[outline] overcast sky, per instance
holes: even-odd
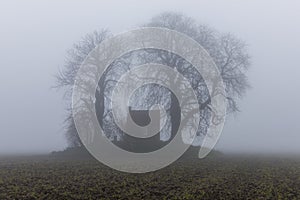
[[[300,153],[300,80],[300,1],[294,0],[209,0],[205,1],[197,0],[192,1],[156,0],[147,1],[135,0],[106,1],[42,0],[18,0],[0,1],[0,154],[16,152],[45,152],[62,149],[66,147],[63,130],[64,110],[64,102],[60,93],[50,89],[55,81],[53,76],[64,63],[64,58],[66,51],[85,34],[97,29],[108,28],[114,33],[122,32],[148,21],[151,17],[164,11],[177,11],[187,15],[220,31],[232,33],[249,44],[249,51],[252,57],[252,66],[248,74],[252,88],[240,103],[241,113],[229,119],[217,147],[223,151],[280,152],[287,152]]]

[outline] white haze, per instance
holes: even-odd
[[[66,51],[70,47],[84,35],[96,29],[109,28],[114,33],[128,30],[139,24],[146,22],[153,16],[164,11],[178,11],[221,31],[230,32],[248,43],[252,61],[252,66],[248,74],[252,88],[239,104],[242,112],[234,117],[230,117],[216,149],[233,152],[249,152],[300,153],[300,93],[300,69],[299,65],[300,47],[300,2],[295,0],[242,0],[208,0],[204,1],[194,0],[176,1],[172,0],[132,1],[110,1],[38,0],[16,1],[0,1],[0,132],[0,154],[14,153],[46,152],[62,149],[66,147],[63,130],[63,121],[65,117],[64,104],[62,100],[62,94],[50,89],[56,80],[52,77],[63,64]]]

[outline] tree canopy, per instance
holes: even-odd
[[[144,49],[130,52],[129,52],[116,60],[111,64],[99,81],[95,96],[96,98],[95,107],[99,123],[104,130],[107,137],[113,140],[117,138],[118,142],[123,141],[121,147],[134,152],[139,142],[143,147],[158,142],[147,139],[142,142],[122,132],[114,122],[110,106],[111,91],[122,74],[139,65],[147,63],[156,63],[166,65],[181,73],[190,83],[197,96],[200,107],[200,121],[197,135],[200,137],[206,134],[209,125],[207,120],[211,117],[210,102],[211,99],[203,79],[193,66],[184,59],[177,55],[163,50],[155,49]],[[245,93],[249,86],[246,74],[247,70],[250,65],[250,58],[247,52],[247,47],[245,43],[229,33],[221,33],[213,29],[206,25],[200,24],[193,19],[182,14],[171,12],[166,12],[152,18],[149,22],[141,26],[144,27],[161,27],[171,29],[187,35],[200,44],[209,54],[213,59],[219,70],[225,86],[228,114],[239,111],[238,105],[238,101]],[[181,110],[175,95],[166,88],[159,85],[152,84],[144,87],[136,91],[135,95],[130,103],[130,106],[137,109],[148,109],[155,104],[159,104],[163,106],[167,112],[167,122],[161,131],[161,135],[160,139],[166,143],[172,139],[178,130]],[[76,74],[80,66],[89,53],[98,45],[106,39],[113,35],[107,30],[103,29],[86,35],[68,51],[66,62],[63,69],[57,74],[57,87],[65,89],[66,93],[65,98],[70,100]],[[72,116],[72,110],[68,108],[68,117],[66,121],[67,128],[66,135],[70,146],[80,146],[81,142],[78,136]],[[148,150],[153,150],[161,147],[164,143],[157,145],[154,149],[146,148]],[[174,82],[171,84],[176,84],[176,80],[174,77]]]

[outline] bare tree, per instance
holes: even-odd
[[[170,12],[166,12],[155,17],[143,27],[163,27],[183,33],[189,36],[205,48],[213,59],[221,73],[226,89],[226,97],[228,101],[228,110],[230,114],[239,111],[237,104],[238,99],[243,96],[249,86],[247,81],[246,72],[250,64],[246,46],[242,41],[230,34],[223,34],[202,24],[198,24],[192,19],[181,14]],[[128,53],[112,63],[108,69],[99,81],[97,90],[95,95],[96,99],[96,112],[100,124],[107,133],[108,137],[115,138],[116,134],[127,143],[135,143],[140,142],[123,133],[115,124],[108,103],[110,100],[111,90],[115,85],[121,75],[135,66],[147,63],[157,63],[169,66],[180,73],[189,80],[193,88],[196,92],[200,107],[200,122],[197,135],[205,135],[208,127],[208,120],[211,115],[210,106],[209,108],[211,98],[206,87],[204,80],[192,65],[179,56],[166,51],[155,49],[145,49]],[[57,76],[57,87],[67,87],[66,97],[70,97],[70,90],[74,83],[74,78],[79,67],[90,51],[111,35],[106,30],[89,34],[69,51],[65,67]],[[175,95],[161,87],[152,85],[146,89],[141,90],[139,94],[148,95],[147,102],[140,103],[134,102],[133,104],[146,107],[155,103],[163,103],[165,106],[170,118],[167,130],[169,133],[168,142],[172,139],[178,130],[180,120],[180,106]],[[72,113],[69,114],[67,132],[69,141],[73,146],[77,146],[81,145],[74,124]],[[174,81],[172,84],[177,84],[174,77],[169,79]],[[141,145],[145,146],[145,142]]]
[[[103,41],[108,38],[110,34],[108,30],[103,30],[99,31],[95,31],[89,34],[82,38],[82,40],[75,44],[73,46],[67,53],[67,55],[65,63],[64,68],[60,70],[56,76],[57,81],[55,87],[57,88],[61,88],[65,89],[65,93],[64,97],[69,103],[71,100],[71,96],[76,74],[80,66],[84,60],[90,52],[92,50]],[[72,110],[69,106],[67,108],[68,115],[66,121],[65,120],[66,126],[66,136],[68,143],[70,147],[74,147],[81,146],[82,144],[77,132],[73,118],[72,114]],[[102,119],[104,114],[104,96],[103,89],[99,89],[105,87],[105,84],[102,80],[98,85],[99,88],[96,95],[98,100],[97,107],[98,112],[97,113],[99,119]],[[102,120],[99,122],[102,123]]]

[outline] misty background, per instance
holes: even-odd
[[[54,76],[64,64],[66,52],[76,42],[90,32],[104,28],[110,29],[114,34],[131,29],[150,20],[150,18],[164,11],[173,11],[180,12],[222,32],[230,32],[247,43],[252,60],[252,65],[248,73],[248,77],[252,87],[240,103],[240,108],[242,112],[228,118],[226,125],[216,148],[225,152],[235,152],[300,153],[300,105],[300,68],[299,64],[300,48],[300,2],[295,0],[266,0],[262,1],[256,0],[241,1],[237,0],[176,1],[170,0],[161,1],[157,0],[149,1],[128,0],[124,1],[91,1],[53,0],[42,1],[38,0],[16,1],[0,1],[0,154],[11,153],[18,153],[47,152],[64,149],[67,145],[64,135],[63,122],[66,116],[65,109],[66,103],[62,98],[62,93],[50,88],[55,84]]]

